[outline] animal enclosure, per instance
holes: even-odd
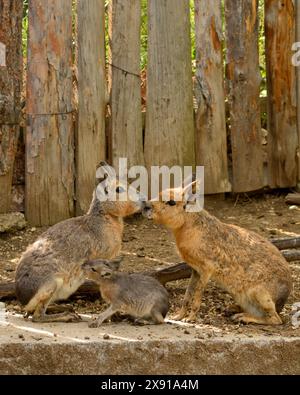
[[[205,193],[210,194],[254,191],[265,187],[276,188],[296,187],[300,180],[300,97],[299,92],[300,70],[292,64],[293,43],[300,41],[300,8],[298,0],[246,0],[242,1],[230,0],[142,0],[28,0],[0,0],[0,212],[10,212],[19,147],[25,139],[25,215],[32,225],[50,225],[87,210],[92,195],[96,165],[104,159],[116,166],[120,157],[127,157],[129,165],[205,166]],[[266,63],[267,97],[262,97],[261,61]],[[22,22],[28,10],[28,28],[24,29],[27,43],[22,58]],[[147,44],[147,62],[141,67],[141,45],[145,40]],[[263,56],[259,54],[259,38],[265,42]],[[147,20],[141,18],[145,11]]]

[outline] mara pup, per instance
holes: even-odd
[[[25,309],[28,314],[33,314],[32,320],[36,322],[47,322],[54,321],[66,322],[79,321],[79,316],[69,312],[64,312],[57,314],[46,314],[48,306],[55,301],[64,300],[74,293],[85,280],[85,272],[82,268],[82,264],[87,260],[99,258],[111,259],[118,255],[121,248],[123,229],[123,218],[141,210],[142,206],[142,200],[132,201],[128,199],[112,201],[113,200],[99,201],[95,190],[89,210],[85,215],[63,221],[51,227],[44,233],[23,253],[17,268],[15,281],[17,298],[21,303],[26,305]],[[113,193],[117,195],[127,193],[125,189],[115,177],[106,173],[105,186],[105,194]],[[102,166],[109,171],[109,166],[102,162]]]
[[[163,201],[161,193],[159,201],[146,202],[143,211],[144,216],[168,227],[174,234],[178,251],[183,259],[192,267],[193,271],[184,299],[183,305],[176,318],[191,321],[195,320],[200,307],[202,294],[209,280],[213,279],[218,285],[230,293],[241,310],[240,314],[236,314],[232,317],[235,322],[277,325],[283,323],[279,315],[292,289],[292,280],[288,264],[276,247],[259,235],[253,232],[234,225],[226,224],[204,210],[197,212],[186,212],[186,205],[193,200],[189,192],[195,182],[180,191],[182,201],[175,201],[174,195],[179,191],[171,188],[168,201]]]
[[[159,324],[164,323],[164,319],[169,309],[169,300],[168,293],[164,287],[154,278],[138,273],[132,274],[117,272],[120,263],[120,259],[109,261],[98,259],[100,260],[88,261],[82,265],[86,278],[94,281],[99,285],[101,296],[110,306],[100,315],[96,321],[91,322],[90,327],[98,327],[115,313],[119,312],[127,314],[135,318],[137,322]]]

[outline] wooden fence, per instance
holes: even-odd
[[[148,46],[146,114],[144,123],[141,104],[140,56],[141,0],[111,0],[106,9],[104,0],[77,0],[76,26],[74,30],[74,13],[72,0],[29,0],[29,18],[28,49],[26,59],[26,217],[33,225],[49,225],[87,210],[92,195],[96,163],[105,158],[116,166],[119,157],[127,157],[130,165],[205,165],[205,190],[207,194],[254,191],[267,186],[272,188],[295,187],[300,179],[300,72],[292,63],[292,44],[300,39],[300,0],[265,0],[265,33],[268,95],[267,102],[268,125],[267,151],[262,143],[260,86],[261,82],[258,47],[259,25],[258,0],[194,0],[196,66],[192,70],[191,49],[190,0],[148,0]],[[22,80],[22,0],[0,0],[0,51],[5,50],[5,64],[0,64],[0,212],[10,211],[13,167],[19,132]],[[105,17],[108,13],[109,51],[106,62]]]

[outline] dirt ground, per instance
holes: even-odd
[[[225,199],[210,197],[205,199],[205,208],[224,222],[231,223],[253,230],[268,238],[294,236],[300,235],[300,209],[291,209],[284,201],[285,194],[281,192],[250,197],[245,194],[240,195],[238,199],[230,197]],[[164,267],[181,261],[176,251],[175,241],[169,231],[139,216],[135,216],[126,220],[122,253],[125,257],[121,270],[132,272],[146,271],[151,269]],[[284,321],[283,325],[279,327],[233,324],[225,310],[233,303],[230,296],[215,286],[213,282],[210,283],[204,295],[198,318],[199,322],[220,330],[224,333],[240,333],[250,337],[261,334],[268,336],[281,335],[293,337],[300,336],[300,328],[294,330],[291,325],[291,306],[296,302],[300,302],[300,262],[292,262],[291,266],[294,283],[294,289],[281,315]],[[46,228],[30,228],[14,234],[0,235],[0,282],[13,281],[16,265],[21,254]],[[171,303],[170,316],[180,308],[187,283],[187,279],[167,284],[167,288],[170,294]],[[81,313],[96,313],[102,311],[106,305],[100,300],[85,300],[78,298],[74,298],[69,302]],[[21,308],[16,301],[9,301],[8,310],[19,312]]]

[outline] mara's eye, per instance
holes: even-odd
[[[116,193],[120,194],[121,193],[125,192],[125,189],[123,187],[119,186],[116,188]]]
[[[172,200],[169,201],[165,203],[170,206],[175,206],[176,205],[176,201]]]
[[[92,269],[93,272],[97,272],[97,270],[93,268]]]

